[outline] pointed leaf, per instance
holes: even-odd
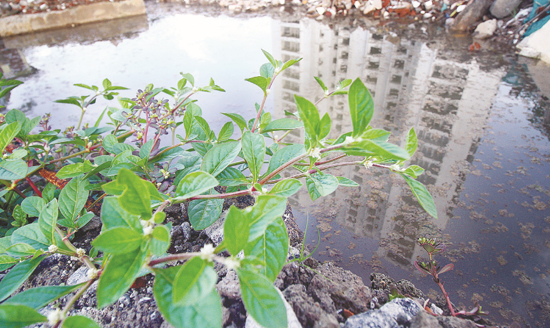
[[[117,227],[128,227],[138,232],[142,233],[142,227],[139,220],[138,216],[130,214],[121,207],[117,198],[118,197],[106,197],[103,201],[101,212],[101,220],[103,224],[103,229],[109,229]]]
[[[306,139],[309,143],[310,147],[315,147],[319,139],[317,127],[319,126],[320,122],[320,118],[318,110],[313,103],[306,99],[302,97],[295,95],[295,100],[300,118],[302,120],[306,134]]]
[[[4,127],[0,133],[0,153],[3,153],[6,146],[10,144],[19,132],[21,128],[21,123],[19,122],[13,122]]]
[[[121,169],[117,178],[118,185],[123,185],[127,188],[119,198],[119,202],[121,207],[131,214],[138,215],[145,219],[149,219],[152,215],[151,210],[151,198],[148,189],[144,187],[143,180],[129,170],[125,169]]]
[[[89,192],[86,188],[88,181],[77,178],[74,178],[61,190],[59,198],[59,209],[63,216],[67,219],[73,222],[77,218],[84,207],[86,202],[88,198]]]
[[[268,328],[287,328],[287,318],[286,309],[281,297],[272,284],[266,277],[247,270],[237,270],[238,275],[241,288],[242,299],[248,313],[262,326]]]
[[[264,137],[262,135],[246,131],[242,137],[242,151],[244,158],[248,163],[249,169],[252,174],[253,178],[253,183],[257,181],[264,162],[265,154],[266,150]]]
[[[249,234],[250,228],[248,215],[236,207],[232,205],[229,210],[226,218],[224,222],[224,242],[226,247],[230,254],[236,256],[244,248],[248,241]]]
[[[250,211],[250,225],[249,242],[264,234],[267,227],[270,224],[278,217],[283,215],[287,206],[287,198],[285,197],[270,195],[259,195],[255,204]]]
[[[51,245],[56,245],[56,240],[55,235],[56,231],[55,230],[57,222],[59,208],[58,207],[57,199],[54,198],[53,200],[49,202],[41,213],[40,213],[38,222],[40,229],[44,235]]]
[[[201,166],[201,170],[211,174],[211,175],[215,177],[225,169],[228,165],[232,163],[239,153],[241,149],[241,143],[237,141],[229,141],[229,142],[218,144],[211,148],[205,155],[202,162]]]
[[[316,173],[306,177],[306,183],[308,191],[312,200],[316,200],[317,198],[326,196],[333,192],[337,189],[338,185],[338,179],[334,176],[327,173],[323,174]]]
[[[433,198],[424,185],[416,180],[413,179],[407,175],[401,174],[411,189],[411,190],[419,202],[422,207],[428,214],[437,219],[437,209],[435,204]]]
[[[28,326],[39,322],[43,322],[47,321],[47,318],[31,308],[23,305],[6,304],[2,304],[0,307],[0,320],[3,328],[20,328]]]
[[[374,102],[372,96],[361,80],[358,77],[352,84],[349,90],[349,104],[351,117],[353,128],[353,137],[356,137],[362,134],[367,127],[371,120],[374,112]]]
[[[102,308],[115,302],[128,290],[138,275],[145,261],[147,251],[136,249],[135,251],[127,253],[115,255],[112,256],[104,270],[99,281],[97,292],[97,300],[98,308]]]
[[[300,128],[304,126],[305,125],[301,122],[293,119],[287,118],[281,118],[283,119],[278,119],[271,122],[264,128],[263,128],[261,132],[263,133],[275,131],[281,131],[292,130],[296,128]]]
[[[121,254],[131,252],[140,247],[144,239],[143,235],[133,229],[125,227],[117,227],[102,232],[92,243],[94,247],[105,253],[116,254]]]
[[[89,318],[82,316],[76,315],[72,315],[64,320],[62,328],[101,328],[96,322]]]
[[[84,285],[84,283],[67,286],[45,286],[28,289],[15,295],[4,302],[3,304],[15,304],[24,305],[37,310],[42,308],[52,302],[78,289]]]
[[[16,160],[4,161],[0,162],[0,180],[11,180],[9,181],[24,179],[26,176],[28,171],[28,167],[25,161],[19,159]]]
[[[171,267],[166,269],[155,269],[155,281],[153,289],[155,300],[160,311],[168,322],[176,328],[218,328],[222,326],[222,310],[220,297],[216,291],[212,291],[199,302],[193,305],[187,306],[179,306],[174,303],[172,299],[173,291],[173,286],[176,275],[179,271],[179,267]]]
[[[181,180],[176,188],[175,192],[175,196],[179,199],[187,199],[201,194],[215,187],[219,184],[217,180],[211,175],[205,172],[201,171],[197,171],[188,174]]]
[[[222,199],[202,199],[198,200],[194,200],[189,203],[188,211],[189,219],[191,224],[195,230],[201,230],[205,229],[214,223],[220,216],[222,212],[224,200]]]
[[[228,117],[234,121],[239,127],[241,130],[241,132],[247,128],[247,124],[245,119],[240,115],[235,113],[220,113]]]
[[[274,186],[269,192],[269,194],[276,195],[284,197],[289,197],[293,195],[301,189],[302,185],[302,184],[299,180],[295,179],[286,179],[281,181],[274,185]]]
[[[40,263],[45,257],[37,257],[30,260],[26,260],[19,263],[10,270],[3,278],[0,282],[0,301],[2,301],[11,295],[14,291],[18,289],[21,284],[31,275],[34,270]]]
[[[417,136],[415,131],[414,128],[411,128],[408,133],[406,142],[405,149],[408,153],[410,157],[412,157],[416,151],[418,142]]]
[[[204,298],[208,296],[214,288],[218,277],[215,271],[209,263],[199,257],[194,257],[187,261],[179,270],[174,280],[173,291],[173,300],[177,305],[186,306],[199,303]]]

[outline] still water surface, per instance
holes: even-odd
[[[254,103],[261,100],[260,90],[243,79],[257,75],[258,68],[266,61],[259,49],[265,49],[282,59],[305,57],[298,65],[287,70],[277,83],[266,108],[277,118],[294,109],[293,94],[314,100],[323,94],[312,77],[320,76],[330,88],[343,79],[360,77],[370,89],[375,99],[376,114],[371,125],[392,131],[392,141],[402,144],[409,128],[414,127],[419,137],[419,150],[411,162],[426,168],[426,173],[419,178],[435,196],[439,220],[430,219],[420,208],[399,177],[381,170],[347,167],[330,173],[351,178],[361,185],[356,188],[343,188],[313,204],[305,191],[290,199],[302,229],[308,216],[310,227],[306,242],[317,244],[317,227],[322,236],[316,257],[321,260],[332,260],[360,275],[367,284],[372,271],[387,273],[397,279],[409,279],[433,298],[437,295],[434,282],[415,271],[412,262],[425,255],[415,241],[420,236],[438,237],[448,243],[448,250],[439,262],[455,264],[455,270],[442,276],[452,301],[471,309],[476,301],[499,323],[519,322],[526,326],[539,327],[550,325],[549,283],[550,279],[550,152],[549,131],[544,124],[549,116],[550,104],[532,80],[529,70],[548,70],[529,61],[517,63],[510,56],[484,51],[472,54],[465,51],[471,40],[452,38],[440,29],[427,29],[420,26],[378,27],[369,22],[347,21],[328,25],[314,20],[287,15],[230,17],[219,13],[192,13],[179,6],[148,3],[148,16],[109,22],[4,40],[5,52],[14,48],[21,57],[19,70],[35,70],[32,74],[19,78],[26,83],[11,93],[7,108],[20,108],[32,116],[51,112],[54,127],[75,125],[79,112],[68,105],[52,103],[57,99],[86,94],[72,83],[100,84],[105,77],[132,90],[121,94],[128,97],[149,83],[167,87],[176,85],[180,71],[194,74],[199,84],[207,84],[211,76],[227,93],[199,95],[199,104],[214,129],[219,129],[226,120],[218,112],[236,112],[246,117],[254,115]],[[321,101],[320,110],[331,114],[334,134],[349,131],[351,127],[345,97]],[[106,104],[100,103],[86,113],[83,121],[93,123]],[[303,131],[287,136],[290,142],[302,142]]]

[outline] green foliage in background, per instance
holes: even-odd
[[[330,175],[329,168],[358,165],[390,170],[403,176],[424,209],[435,218],[436,210],[432,198],[424,186],[414,179],[424,170],[417,166],[404,166],[418,146],[414,129],[409,132],[404,148],[388,142],[389,132],[369,126],[374,110],[372,95],[359,79],[342,81],[332,92],[316,77],[325,95],[316,103],[295,95],[297,111],[284,118],[274,119],[263,108],[274,81],[287,68],[297,63],[299,59],[282,63],[264,51],[269,62],[260,67],[260,75],[246,80],[261,88],[263,96],[255,117],[247,119],[236,113],[222,113],[230,119],[219,132],[212,130],[192,96],[200,92],[225,91],[212,80],[205,87],[196,86],[193,75],[183,74],[176,87],[166,89],[149,85],[132,99],[118,97],[118,107],[107,107],[93,126],[81,125],[84,112],[101,96],[108,100],[114,99],[123,88],[104,79],[102,86],[75,84],[93,93],[57,101],[78,107],[81,117],[77,127],[63,131],[52,129],[48,116],[30,119],[18,109],[7,112],[0,126],[0,183],[5,186],[0,192],[0,270],[10,269],[0,283],[0,321],[7,327],[21,327],[48,320],[53,327],[99,327],[86,317],[68,315],[76,300],[98,279],[97,302],[99,309],[112,304],[129,289],[138,276],[154,274],[154,296],[163,317],[176,327],[220,327],[222,323],[221,299],[214,288],[218,279],[213,262],[218,262],[237,273],[246,310],[262,327],[287,327],[285,306],[273,283],[287,260],[289,238],[282,218],[287,206],[287,199],[305,186],[313,200],[329,195],[339,187],[353,187],[359,185],[347,178]],[[197,253],[166,254],[170,244],[170,224],[166,224],[164,209],[173,204],[188,202],[189,221],[195,230],[203,230],[221,217],[224,199],[246,195],[256,198],[253,206],[243,209],[231,206],[223,223],[224,239],[217,247],[206,245]],[[86,282],[73,286],[47,286],[34,288],[11,296],[43,260],[54,253],[77,257],[88,269]],[[353,129],[333,139],[329,138],[332,122],[328,114],[321,117],[316,105],[325,98],[348,94]],[[75,247],[71,241],[75,233],[90,221],[100,204],[101,234],[91,242],[91,252]],[[43,316],[36,311],[67,294],[72,295],[63,307]],[[304,129],[306,138],[299,144],[286,143],[284,139],[294,129]],[[0,80],[2,96],[20,82]],[[162,135],[171,137],[171,146],[159,147]],[[176,260],[185,260],[184,265],[166,266]]]

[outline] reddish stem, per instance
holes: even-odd
[[[29,184],[36,194],[40,197],[42,197],[42,193],[41,192],[37,187],[32,181],[29,177],[26,177],[26,179]]]

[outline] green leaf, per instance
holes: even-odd
[[[51,245],[56,245],[55,230],[59,211],[57,199],[54,198],[49,202],[41,213],[40,213],[38,222],[40,229],[44,235]]]
[[[17,149],[15,150],[6,158],[10,160],[21,159],[26,156],[27,156],[28,152],[24,149]]]
[[[299,58],[297,59],[291,59],[284,63],[283,67],[282,65],[281,71],[283,71],[289,67],[301,61],[302,59],[303,58]]]
[[[322,174],[316,173],[306,177],[306,183],[308,191],[312,200],[315,200],[320,197],[326,196],[333,192],[337,189],[339,183],[338,179],[334,176],[326,173]]]
[[[260,75],[263,77],[268,78],[272,78],[274,74],[275,69],[273,65],[270,63],[264,63],[260,68]]]
[[[102,308],[115,302],[128,290],[138,275],[146,259],[147,251],[138,248],[132,252],[121,254],[113,255],[107,264],[100,278],[97,290],[97,300],[98,308]]]
[[[416,165],[412,165],[408,167],[402,172],[402,173],[406,174],[416,179],[419,175],[423,174],[425,170],[421,167]]]
[[[89,318],[82,316],[76,315],[72,315],[64,320],[62,328],[101,328],[96,322]]]
[[[408,176],[403,174],[401,175],[405,180],[411,189],[412,192],[422,207],[428,214],[437,219],[437,209],[435,204],[433,198],[424,185]]]
[[[328,93],[328,89],[322,80],[318,77],[314,77],[314,78],[321,87],[322,89],[325,93],[326,94]]]
[[[357,137],[363,133],[372,119],[374,111],[374,102],[372,96],[361,80],[358,77],[351,85],[349,91],[349,104],[353,130],[353,137]]]
[[[117,138],[113,135],[112,136],[111,134],[104,137],[102,145],[105,150],[110,153],[114,153],[115,152],[114,145],[118,144],[119,143]]]
[[[270,195],[259,195],[255,204],[250,210],[250,227],[249,242],[264,234],[267,227],[270,224],[278,217],[282,216],[286,210],[287,202],[287,198],[285,197]]]
[[[320,121],[318,129],[319,139],[323,139],[325,138],[329,135],[331,127],[331,120],[327,112],[325,114]]]
[[[258,77],[254,77],[246,79],[245,80],[256,85],[261,88],[264,93],[264,95],[266,94],[266,90],[268,86],[268,79],[262,76],[256,76]]]
[[[260,325],[267,328],[287,328],[287,318],[286,309],[281,297],[272,284],[266,277],[247,270],[237,270],[238,275],[241,288],[242,299],[247,311],[255,320]]]
[[[278,67],[277,62],[273,56],[268,52],[262,49],[262,51],[273,67]]]
[[[150,249],[153,254],[159,256],[164,255],[168,249],[170,245],[170,232],[167,227],[163,225],[159,225],[154,228],[150,245]]]
[[[179,271],[179,267],[172,267],[165,269],[155,269],[155,281],[153,291],[158,308],[168,322],[176,328],[218,328],[222,326],[222,309],[220,297],[217,292],[213,290],[210,294],[204,297],[201,301],[196,304],[188,306],[179,306],[174,303],[172,299],[173,291],[173,286],[176,275]]]
[[[233,134],[234,130],[233,123],[229,122],[225,123],[221,130],[220,130],[218,138],[218,142],[222,142],[228,140]]]
[[[138,215],[145,219],[148,219],[152,217],[151,208],[151,198],[148,190],[145,186],[143,180],[129,170],[125,169],[121,169],[117,178],[118,185],[125,185],[126,189],[119,198],[120,206],[131,214]]]
[[[202,162],[201,166],[201,170],[211,174],[211,175],[215,177],[225,169],[228,165],[232,163],[239,153],[241,149],[241,143],[237,141],[230,141],[220,144],[218,144],[211,148],[205,155]]]
[[[257,181],[264,162],[265,154],[266,150],[264,137],[262,135],[253,133],[247,130],[242,137],[242,151],[244,158],[247,162],[253,177],[253,182]]]
[[[89,181],[78,178],[73,178],[61,191],[59,197],[59,209],[62,215],[67,219],[73,222],[77,218],[84,207],[89,195],[89,191],[86,190],[86,185],[87,187]]]
[[[220,113],[228,117],[234,121],[241,130],[241,132],[247,128],[247,124],[245,119],[240,115],[235,113]]]
[[[23,305],[6,304],[2,304],[0,307],[0,320],[3,328],[20,328],[28,326],[35,323],[48,321],[46,317],[40,314],[33,309]]]
[[[318,127],[320,123],[320,118],[318,110],[313,103],[306,99],[302,97],[295,95],[295,100],[300,118],[304,124],[304,128],[306,133],[306,140],[309,144],[308,149],[316,146],[318,142],[319,138],[319,132]]]
[[[201,194],[215,187],[219,184],[217,180],[211,175],[205,172],[201,171],[197,171],[188,174],[180,181],[176,188],[175,192],[175,196],[179,199],[187,199]]]
[[[304,126],[305,125],[301,122],[293,119],[287,118],[281,118],[283,119],[278,119],[271,122],[261,131],[263,133],[275,131],[281,131],[292,130],[296,128],[300,128]]]
[[[2,301],[11,295],[14,291],[18,289],[21,284],[31,275],[34,270],[40,263],[45,257],[37,257],[30,260],[26,260],[15,265],[4,277],[0,282],[0,301]]]
[[[209,295],[214,288],[218,277],[215,271],[209,263],[199,257],[194,257],[187,261],[179,270],[174,280],[173,291],[173,301],[178,305],[186,306],[199,303],[204,297]]]
[[[13,211],[12,215],[15,221],[20,225],[17,226],[21,226],[27,223],[27,215],[22,209],[20,205],[16,205],[16,206],[13,210]]]
[[[42,308],[52,302],[78,289],[84,285],[84,283],[67,286],[45,286],[28,289],[6,300],[3,304],[15,304],[24,305],[37,310]]]
[[[144,158],[149,158],[150,154],[151,153],[154,141],[154,139],[151,139],[145,143],[140,149],[139,153],[139,157],[143,159]]]
[[[338,181],[339,186],[352,187],[356,187],[360,185],[354,181],[344,177],[336,177]]]
[[[194,200],[189,203],[188,210],[189,219],[191,224],[195,230],[201,230],[205,229],[214,223],[220,216],[222,212],[224,200],[222,199],[202,199],[198,200]],[[216,193],[215,191],[212,193]]]
[[[293,195],[301,189],[302,185],[302,184],[299,180],[295,179],[286,179],[281,181],[280,181],[276,184],[273,187],[269,192],[269,194],[276,195],[284,197],[289,197]]]
[[[253,256],[266,264],[260,269],[260,273],[267,277],[272,282],[274,282],[285,263],[288,252],[289,244],[287,231],[283,220],[279,217],[267,227],[265,234],[253,241],[248,243],[244,249],[245,256]]]
[[[25,243],[14,243],[14,244],[7,249],[6,248],[6,253],[11,256],[15,257],[20,258],[27,256],[32,256],[36,251],[33,247]]]
[[[86,160],[86,161],[82,163],[70,164],[63,167],[57,172],[56,176],[61,179],[72,178],[80,175],[84,173],[87,173],[93,170],[95,167],[90,161]]]
[[[10,256],[4,255],[0,255],[0,271],[6,270],[18,263],[19,263],[19,260],[14,258]],[[4,252],[3,250],[2,253]]]
[[[55,192],[57,188],[56,186],[51,183],[48,183],[44,188],[42,191],[42,197],[48,204],[55,196]]]
[[[194,85],[194,79],[193,75],[192,75],[189,73],[185,73],[185,74],[180,72],[180,73],[184,79],[185,78],[193,87]]]
[[[405,149],[408,153],[411,158],[415,153],[417,148],[418,142],[417,136],[415,131],[414,128],[411,128],[408,133],[406,141]]]
[[[92,220],[95,215],[93,212],[87,212],[87,213],[81,216],[80,217],[76,222],[76,227],[77,229],[81,229],[83,227],[89,222]]]
[[[116,254],[121,254],[131,252],[139,248],[144,240],[144,236],[140,233],[133,229],[125,227],[117,227],[102,232],[92,243],[94,247],[105,253]]]
[[[25,243],[31,246],[37,250],[41,249],[45,251],[51,244],[46,238],[39,227],[39,223],[31,223],[20,228],[14,231],[14,232],[11,236],[11,244],[21,243]]]
[[[231,167],[228,167],[217,176],[217,180],[219,181],[220,186],[235,186],[245,184],[249,182],[241,171],[235,168]]]
[[[410,158],[409,153],[405,150],[396,145],[388,142],[376,140],[367,140],[360,142],[360,147],[368,151],[376,154],[381,157],[388,159],[406,160]]]
[[[6,146],[10,144],[19,132],[21,128],[21,123],[19,122],[15,122],[8,124],[5,128],[4,127],[0,133],[0,153],[3,153]]]
[[[10,181],[23,179],[26,177],[28,169],[26,162],[20,159],[10,161],[4,161],[0,162],[0,180],[10,180]]]
[[[249,224],[248,215],[236,207],[232,205],[229,210],[226,218],[224,224],[224,242],[226,247],[230,254],[236,256],[244,248],[248,241],[250,228]]]
[[[103,229],[109,229],[117,227],[128,227],[133,229],[138,232],[142,233],[142,227],[139,220],[138,216],[130,214],[121,207],[117,198],[118,197],[106,197],[103,201],[101,212],[101,218],[103,225]]]
[[[293,145],[287,146],[281,149],[274,154],[271,159],[266,173],[268,174],[272,172],[287,162],[296,157],[303,155],[306,151],[303,144],[295,144]]]

